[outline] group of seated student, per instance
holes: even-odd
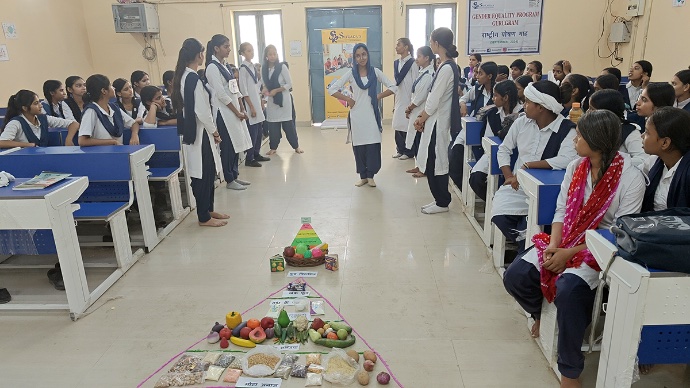
[[[176,118],[169,99],[164,98],[162,89],[150,85],[149,76],[145,72],[137,70],[131,74],[131,81],[121,78],[116,79],[112,84],[106,76],[98,74],[91,75],[86,81],[79,76],[69,76],[64,84],[57,80],[46,80],[43,86],[43,95],[45,99],[41,101],[36,93],[28,90],[21,90],[10,97],[7,105],[8,109],[0,137],[0,148],[48,146],[48,130],[54,128],[66,128],[68,132],[64,145],[71,146],[75,145],[73,139],[78,133],[78,145],[82,146],[122,144],[122,134],[124,129],[132,129],[133,135],[130,144],[138,144],[138,131],[140,126],[147,128],[155,128],[161,125],[176,125]],[[166,91],[170,90],[173,72],[166,72],[163,77]]]
[[[482,136],[498,136],[502,141],[496,154],[504,182],[493,196],[491,221],[518,252],[503,276],[505,288],[535,321],[531,334],[538,338],[543,298],[557,306],[558,340],[558,367],[562,376],[561,387],[580,387],[579,377],[584,368],[584,357],[580,349],[591,317],[600,268],[585,244],[585,231],[593,229],[609,229],[621,215],[680,207],[690,207],[690,69],[677,72],[669,82],[650,82],[653,64],[644,60],[636,61],[629,70],[627,84],[621,84],[621,70],[606,67],[592,83],[587,76],[573,73],[570,61],[558,61],[546,79],[542,80],[542,63],[517,60],[511,64],[508,80],[496,82],[500,67],[493,62],[481,62],[481,55],[470,55],[470,65],[463,74],[474,79],[467,81],[460,107],[463,115],[470,115],[483,122]],[[566,170],[549,233],[540,233],[532,238],[533,247],[526,249],[527,197],[517,180],[516,171],[522,169]],[[489,164],[486,155],[473,151],[476,162],[469,177],[469,187],[484,201],[488,194],[486,184]],[[451,151],[450,178],[462,189],[462,170],[465,160],[462,136],[458,136]],[[568,119],[574,103],[579,103],[584,115]],[[511,166],[511,156],[518,158]]]

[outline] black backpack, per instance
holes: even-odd
[[[616,243],[618,247],[618,255],[629,261],[637,263],[647,268],[676,272],[690,273],[690,208],[683,208],[679,207],[658,211],[622,216],[616,222],[616,226],[611,229],[616,236]]]

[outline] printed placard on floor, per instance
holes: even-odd
[[[303,277],[308,278],[317,277],[318,273],[318,271],[289,271],[287,277],[290,278],[296,278]]]

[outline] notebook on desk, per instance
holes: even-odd
[[[42,173],[27,181],[13,187],[12,190],[29,190],[44,189],[58,182],[63,180],[72,175],[68,173],[59,173],[55,172],[43,171]]]

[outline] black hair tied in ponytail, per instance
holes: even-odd
[[[10,96],[7,105],[7,109],[4,120],[3,126],[2,128],[4,129],[8,122],[17,116],[23,113],[23,108],[29,109],[37,96],[35,92],[28,90],[23,89],[18,91],[15,95]]]
[[[434,30],[431,35],[431,39],[436,42],[442,47],[446,50],[446,55],[450,58],[457,58],[459,55],[457,48],[455,44],[453,44],[454,40],[454,34],[449,28],[441,27]]]
[[[220,34],[216,34],[208,41],[206,51],[206,59],[205,63],[207,68],[212,60],[212,56],[215,55],[215,47],[219,47],[223,45],[230,40],[224,35]]]
[[[197,56],[204,51],[203,45],[196,38],[187,38],[180,49],[175,69],[175,74],[173,80],[173,95],[171,96],[174,109],[178,112],[183,112],[183,100],[181,92],[181,79],[187,66],[196,60]]]
[[[108,78],[104,75],[100,74],[94,74],[89,77],[86,81],[86,87],[87,91],[83,98],[84,103],[96,102],[100,99],[103,89],[109,90],[110,86],[110,82]]]

